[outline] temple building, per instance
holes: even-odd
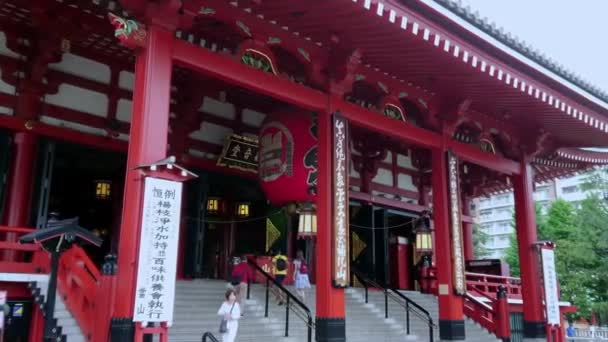
[[[162,341],[218,341],[219,309],[237,257],[251,270],[237,340],[338,342],[419,340],[520,341],[564,341],[564,313],[577,310],[573,303],[560,301],[552,242],[537,240],[534,204],[534,185],[608,163],[608,153],[595,149],[608,146],[608,95],[451,1],[389,0],[8,0],[0,2],[0,257],[0,304],[6,301],[11,308],[3,324],[5,341],[142,341],[150,334]],[[521,278],[513,278],[500,261],[474,258],[471,199],[513,190]],[[292,288],[293,260],[300,253],[313,286],[302,297]],[[272,257],[280,253],[289,259],[285,284],[278,283]]]

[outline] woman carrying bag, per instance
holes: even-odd
[[[218,315],[222,317],[220,324],[219,334],[220,332],[223,342],[234,342],[235,340],[238,328],[238,320],[241,316],[241,311],[238,302],[236,301],[237,297],[234,289],[228,289],[225,294],[225,300],[222,304],[218,311]]]

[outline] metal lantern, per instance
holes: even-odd
[[[215,215],[219,213],[220,209],[220,202],[221,200],[219,198],[211,197],[207,199],[206,208],[207,214],[211,215]]]
[[[250,208],[249,203],[238,203],[236,207],[236,215],[241,218],[244,218],[249,217],[250,213]]]
[[[99,180],[95,181],[95,194],[96,198],[102,200],[106,200],[110,198],[111,194],[111,182],[106,180]]]
[[[299,213],[298,236],[300,238],[312,237],[316,236],[317,232],[317,219],[316,210],[312,202],[305,202],[302,206],[298,212]]]
[[[432,233],[430,227],[430,219],[427,213],[423,213],[417,221],[416,230],[416,241],[415,246],[417,252],[431,252],[433,248]]]

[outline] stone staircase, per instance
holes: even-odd
[[[435,325],[438,326],[438,301],[435,296],[413,291],[400,291],[407,297],[428,311]],[[477,342],[484,342],[501,341],[494,336],[471,319],[465,318],[465,327],[466,341]],[[389,298],[388,304],[389,319],[385,322],[390,322],[394,329],[402,334],[406,334],[406,321],[405,309],[398,303]],[[428,325],[414,314],[410,312],[410,335],[407,340],[414,341],[429,341],[429,332]],[[369,305],[373,305],[374,309],[377,313],[380,319],[384,319],[384,297],[383,292],[377,291],[369,291]],[[364,290],[357,289],[357,300],[364,304]],[[434,340],[439,341],[439,331],[437,326],[434,330]],[[397,339],[389,339],[388,341],[397,341]],[[402,337],[399,341],[403,341]]]
[[[65,304],[61,296],[57,291],[54,314],[54,318],[56,321],[56,327],[60,336],[56,341],[79,342],[83,342],[87,341],[78,324]],[[29,283],[29,287],[32,291],[33,296],[36,304],[41,306],[42,310],[44,310],[44,302],[46,301],[48,289],[48,281],[38,281],[36,282]]]
[[[406,335],[405,310],[401,305],[389,299],[389,319],[384,319],[384,297],[382,291],[369,291],[369,304],[365,303],[363,288],[348,288],[346,292],[346,333],[348,342],[362,342],[375,341],[382,342],[405,341],[429,341],[428,325],[414,315],[410,315],[410,335]],[[219,338],[218,330],[220,318],[217,311],[222,302],[227,283],[223,281],[211,280],[177,281],[174,319],[174,323],[170,330],[169,339],[172,342],[200,341],[202,335],[205,331],[209,331]],[[264,318],[265,286],[254,283],[251,289],[251,299],[247,301],[244,317],[240,320],[237,341],[242,342],[274,341],[278,342],[307,341],[307,325],[294,311],[290,311],[289,337],[285,337],[286,307],[277,305],[272,294],[269,303],[269,318]],[[402,292],[429,312],[437,325],[438,307],[437,300],[434,296],[421,294],[417,292]],[[467,341],[482,342],[498,341],[496,338],[470,320],[465,320]],[[311,311],[314,321],[315,309],[315,287],[308,290],[306,303]],[[437,327],[434,331],[434,341],[439,341],[439,333]],[[311,337],[314,342],[314,329]],[[287,288],[294,293],[293,288]]]

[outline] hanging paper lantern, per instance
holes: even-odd
[[[282,205],[292,202],[304,202],[314,200],[317,183],[317,131],[316,114],[299,110],[291,109],[284,112],[276,112],[268,115],[263,124],[260,133],[259,167],[258,172],[261,186],[268,200],[274,205]]]

